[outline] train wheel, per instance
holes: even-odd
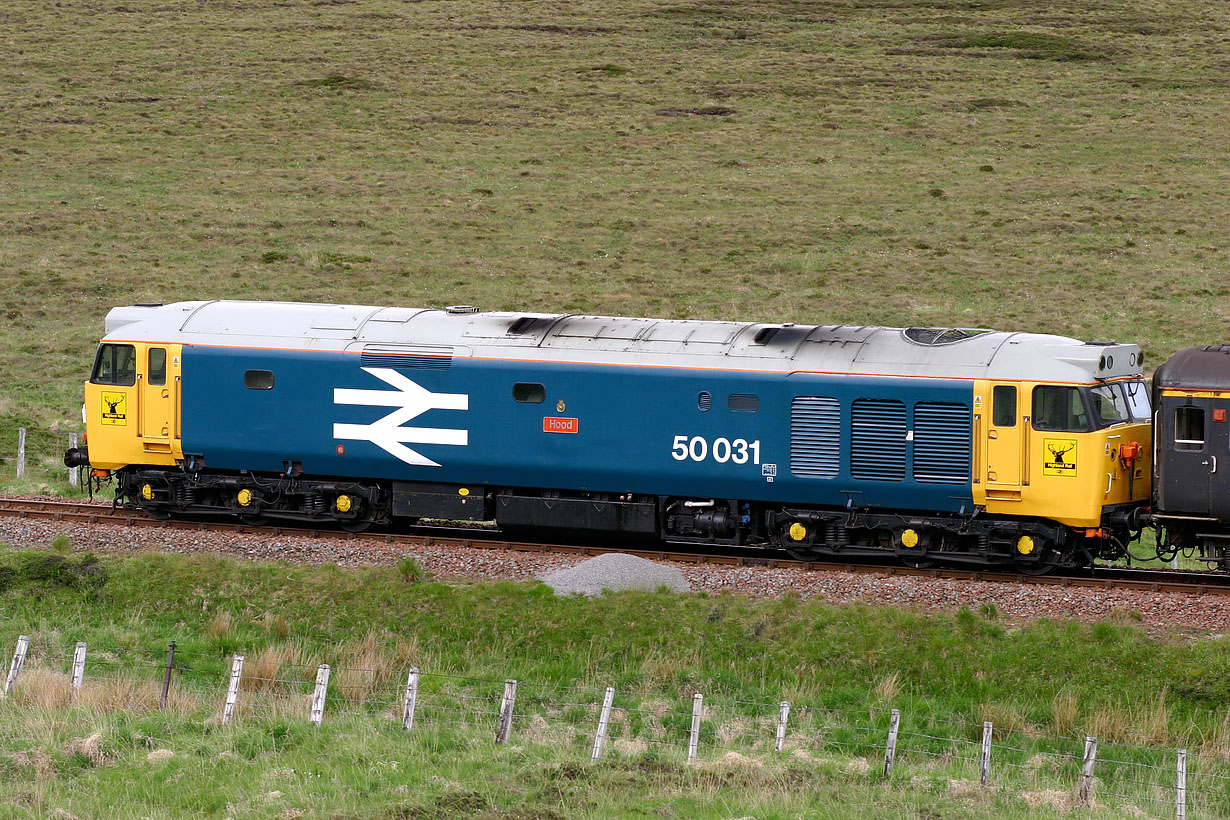
[[[375,523],[370,519],[351,519],[349,520],[339,520],[337,523],[342,530],[352,533],[360,533],[369,529]]]
[[[142,505],[140,508],[145,514],[154,519],[159,520],[168,520],[172,518],[172,513],[160,507]]]
[[[269,517],[258,514],[241,514],[239,517],[241,522],[248,526],[261,527],[266,526],[269,522]]]

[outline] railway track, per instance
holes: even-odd
[[[593,545],[535,543],[501,539],[499,532],[476,528],[420,527],[404,532],[354,533],[289,525],[255,526],[235,522],[200,520],[156,520],[137,512],[94,503],[0,497],[0,516],[132,528],[286,535],[425,546],[561,553],[590,556],[618,552],[655,560],[735,566],[788,567],[814,571],[836,571],[870,575],[954,579],[1055,587],[1136,590],[1195,595],[1230,596],[1230,574],[1101,566],[1077,573],[1036,576],[1001,571],[942,568],[918,568],[889,564],[800,561],[778,551],[748,548],[701,553],[672,551],[660,548],[616,548]]]

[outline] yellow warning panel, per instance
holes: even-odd
[[[127,426],[127,392],[120,392],[101,391],[102,406],[101,423],[104,425]]]
[[[1071,438],[1043,438],[1043,474],[1050,476],[1064,476],[1075,477],[1077,473],[1077,448],[1078,440]]]

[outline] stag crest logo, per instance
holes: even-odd
[[[340,405],[379,406],[394,409],[370,424],[334,423],[333,432],[334,439],[368,441],[407,464],[418,466],[439,466],[441,464],[404,445],[420,444],[463,446],[468,445],[468,431],[463,429],[401,426],[406,422],[432,410],[468,410],[468,394],[430,392],[394,369],[363,367],[363,371],[394,388],[373,390],[334,388],[334,403]]]
[[[127,392],[113,392],[103,391],[101,395],[102,407],[102,425],[126,426],[127,408]]]
[[[1075,476],[1077,472],[1077,439],[1055,439],[1047,438],[1043,440],[1044,456],[1043,471],[1044,475],[1067,476]]]

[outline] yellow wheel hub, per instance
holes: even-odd
[[[245,488],[240,490],[237,495],[237,501],[239,505],[245,507],[250,506],[253,500],[253,495],[251,490]]]
[[[1033,553],[1036,547],[1034,539],[1029,536],[1021,536],[1016,543],[1016,549],[1019,554],[1024,555],[1029,555]]]
[[[790,538],[794,541],[802,541],[807,535],[807,530],[805,526],[798,522],[795,522],[790,525],[788,532]]]
[[[144,500],[152,500],[154,496],[154,491],[152,485],[146,482],[141,489],[141,495]]]
[[[913,548],[917,546],[920,540],[920,537],[917,531],[913,529],[907,529],[902,532],[900,539],[902,546],[909,548]]]
[[[339,495],[336,500],[336,508],[338,512],[345,513],[351,510],[353,503],[351,498],[347,495]]]

